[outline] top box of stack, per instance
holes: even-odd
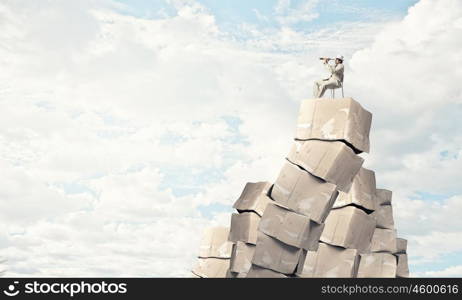
[[[343,99],[334,99],[330,100],[322,99],[309,99],[302,102],[297,123],[296,135],[295,138],[299,140],[319,139],[320,140],[339,140],[344,141],[350,145],[358,152],[369,152],[370,143],[369,140],[369,135],[371,124],[372,114],[364,109],[360,104],[351,98],[345,98]]]
[[[269,189],[271,188],[272,184],[268,182],[259,182],[253,183],[249,182],[246,185],[242,193],[238,199],[232,207],[241,212],[252,211],[256,213],[260,216],[262,216],[267,204],[272,201],[268,195]]]

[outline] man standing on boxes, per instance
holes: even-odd
[[[331,74],[328,79],[319,80],[314,82],[313,96],[316,98],[321,98],[324,94],[327,89],[331,89],[340,88],[343,83],[344,73],[343,56],[339,55],[335,59],[335,65],[330,65],[329,62],[332,58],[321,58],[323,61],[325,66],[327,67]]]

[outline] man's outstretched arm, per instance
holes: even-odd
[[[335,72],[336,68],[335,66],[329,64],[327,59],[323,61],[325,62],[324,63],[326,67],[332,75]]]

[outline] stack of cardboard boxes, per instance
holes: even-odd
[[[353,277],[356,275],[359,263],[359,254],[369,251],[372,236],[376,225],[373,217],[367,213],[374,207],[375,181],[374,172],[361,168],[354,178],[349,192],[340,191],[338,196],[326,220],[325,228],[320,239],[320,249],[315,253],[309,253],[303,264],[300,264],[297,274],[301,277]]]
[[[362,167],[364,160],[358,154],[369,151],[369,134],[372,115],[351,98],[333,100],[317,99],[303,100],[298,119],[295,140],[276,181],[272,186],[269,182],[248,183],[233,207],[239,212],[232,216],[228,241],[233,242],[227,277],[381,277],[408,276],[405,240],[398,239],[398,248],[391,206],[391,192],[376,189],[375,173]],[[193,272],[204,278],[206,272]]]
[[[361,232],[359,236],[352,234],[353,228],[371,226],[368,222],[367,214],[362,215],[360,210],[355,207],[342,207],[332,210],[336,200],[341,198],[348,205],[347,193],[352,189],[354,179],[361,169],[364,160],[356,154],[362,151],[368,151],[371,114],[364,110],[358,103],[351,99],[329,101],[319,99],[315,100],[307,100],[302,103],[298,119],[294,144],[287,158],[289,165],[298,167],[302,177],[309,178],[311,184],[301,183],[298,189],[293,189],[289,195],[300,195],[297,206],[306,208],[298,211],[296,205],[286,206],[290,210],[304,215],[323,228],[319,232],[313,231],[309,236],[312,240],[312,247],[301,248],[298,258],[294,263],[290,274],[294,274],[299,277],[350,277],[354,275],[358,262],[357,256],[358,248],[364,248],[367,243],[367,232]],[[280,186],[279,181],[284,177],[282,171],[274,186]],[[286,202],[283,196],[281,202]]]
[[[402,238],[397,238],[397,246],[395,255],[397,259],[397,264],[396,277],[409,277],[409,271],[407,253],[407,240]]]
[[[361,258],[358,273],[358,277],[409,277],[406,249],[407,241],[397,237],[396,230],[394,227],[393,213],[391,201],[392,199],[392,192],[384,189],[377,189],[375,198],[377,207],[375,211],[371,214],[376,221],[376,227],[371,241],[371,245],[369,253],[361,254]]]
[[[257,229],[268,204],[274,201],[268,197],[269,191],[272,185],[268,182],[259,182],[257,183],[247,183],[242,193],[233,206],[239,213],[234,213],[231,218],[231,227],[229,240],[234,243],[232,252],[229,272],[227,277],[235,277],[239,278],[246,277],[250,271],[258,237]]]

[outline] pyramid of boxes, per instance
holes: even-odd
[[[372,114],[351,98],[338,99],[310,99],[302,102],[298,118],[294,142],[274,184],[267,182],[248,183],[233,206],[237,212],[232,215],[230,228],[212,228],[207,230],[202,242],[198,262],[193,271],[194,276],[206,278],[215,277],[247,278],[292,277],[409,277],[406,249],[407,241],[398,237],[394,223],[390,190],[376,189],[375,173],[362,167],[364,159],[357,154],[369,151],[369,136]]]

